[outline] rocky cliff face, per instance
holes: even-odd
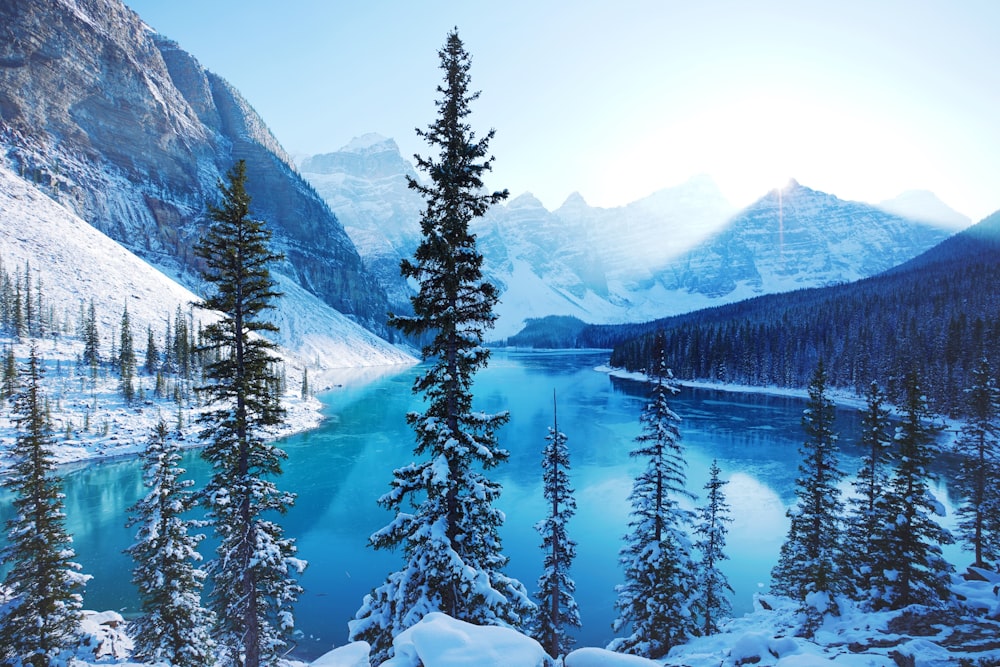
[[[300,165],[301,172],[335,213],[371,271],[388,297],[390,310],[397,313],[411,313],[409,298],[414,292],[400,276],[400,259],[412,255],[420,240],[420,219],[423,207],[422,197],[408,187],[407,177],[418,179],[413,166],[402,157],[395,142],[374,133],[356,139],[339,151],[307,158]]]
[[[118,0],[15,0],[0,3],[0,153],[12,169],[40,185],[50,196],[67,205],[88,222],[148,260],[196,287],[197,265],[190,248],[206,224],[205,203],[217,201],[217,183],[238,158],[246,160],[254,214],[271,224],[277,248],[287,260],[277,269],[333,307],[374,330],[385,332],[386,297],[329,207],[298,174],[293,163],[246,100],[222,78],[203,69],[195,58],[152,30]]]

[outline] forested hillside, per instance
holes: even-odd
[[[885,386],[891,398],[898,398],[904,373],[915,366],[923,378],[933,408],[945,414],[960,414],[971,370],[983,353],[996,362],[1000,357],[1000,213],[994,215],[894,270],[855,283],[762,297],[735,304],[641,324],[614,326],[589,326],[562,321],[555,328],[540,320],[508,342],[521,345],[564,344],[575,347],[613,347],[611,365],[637,371],[649,364],[653,332],[662,329],[666,335],[669,364],[678,378],[803,388],[820,357],[825,361],[832,386],[860,390],[874,378]],[[556,330],[565,334],[561,337],[551,336]]]

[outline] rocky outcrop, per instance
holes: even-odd
[[[224,79],[204,69],[194,57],[154,32],[118,0],[16,0],[0,3],[0,147],[8,164],[99,229],[143,257],[197,288],[197,264],[190,248],[205,226],[205,203],[217,201],[217,184],[236,160],[245,159],[254,214],[270,223],[277,248],[287,260],[277,269],[333,307],[375,331],[385,333],[386,297],[332,211],[297,171],[294,164],[247,101]]]

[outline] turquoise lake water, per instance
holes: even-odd
[[[583,626],[578,637],[580,645],[604,646],[612,637],[614,586],[622,580],[616,557],[627,523],[632,478],[643,466],[629,457],[649,388],[641,383],[614,378],[593,369],[607,361],[607,353],[543,353],[499,350],[476,380],[476,410],[511,412],[510,423],[500,431],[501,443],[512,453],[509,463],[489,473],[505,487],[499,506],[508,516],[502,535],[511,573],[533,593],[541,567],[540,539],[532,526],[545,515],[539,459],[552,418],[552,391],[558,396],[559,429],[567,435],[578,511],[567,530],[579,546],[573,569]],[[392,470],[413,461],[413,431],[405,424],[405,412],[421,409],[420,399],[409,391],[419,367],[393,371],[372,371],[366,379],[353,378],[322,396],[326,419],[321,428],[283,440],[281,446],[290,454],[278,487],[298,494],[296,506],[280,521],[310,566],[300,580],[305,590],[296,609],[296,623],[302,633],[295,655],[309,659],[347,641],[347,625],[365,594],[400,564],[400,555],[366,548],[367,537],[391,519],[375,502],[389,487]],[[729,559],[724,568],[735,591],[733,602],[736,615],[752,610],[753,593],[767,590],[770,573],[787,530],[786,510],[793,501],[804,399],[684,388],[674,399],[688,460],[688,489],[701,496],[713,458],[718,460],[732,514],[727,544]],[[93,464],[65,473],[67,521],[83,571],[93,575],[84,600],[87,608],[135,613],[136,601],[130,578],[131,561],[121,552],[131,544],[134,531],[125,528],[126,510],[143,493],[139,460],[119,460]],[[850,473],[858,468],[858,452],[853,448],[860,422],[856,410],[838,409],[837,427],[842,445],[842,468]],[[209,472],[196,452],[188,452],[183,464],[200,484]],[[10,515],[9,497],[0,495],[0,520]],[[933,486],[940,499],[951,508],[944,482]]]

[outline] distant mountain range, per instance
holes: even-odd
[[[385,327],[388,300],[329,207],[299,175],[293,163],[249,103],[225,79],[204,69],[194,57],[151,29],[119,0],[80,0],[73,2],[26,0],[0,4],[0,162],[112,238],[198,292],[198,262],[190,249],[206,224],[206,202],[218,201],[217,183],[239,158],[246,160],[253,214],[269,222],[277,247],[287,258],[275,271],[323,303],[382,335],[391,335]]]
[[[529,319],[550,315],[570,316],[592,323],[643,321],[777,292],[853,281],[882,272],[927,250],[969,222],[927,193],[915,194],[877,206],[843,200],[793,182],[769,193],[743,211],[735,211],[708,177],[698,177],[623,207],[606,209],[589,206],[579,194],[571,195],[557,210],[549,211],[534,197],[526,193],[490,210],[475,226],[487,276],[502,289],[495,337],[502,340],[516,334]],[[302,174],[336,212],[369,267],[376,273],[394,308],[405,311],[411,289],[399,276],[399,260],[412,254],[419,240],[420,197],[406,187],[406,176],[417,177],[412,165],[401,156],[394,141],[373,134],[363,136],[337,152],[309,157],[299,163]]]

